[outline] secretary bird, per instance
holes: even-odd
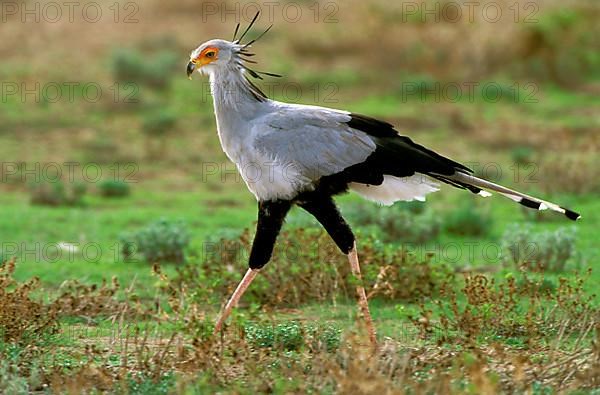
[[[391,124],[366,116],[344,111],[314,106],[284,103],[269,99],[248,77],[262,79],[261,75],[278,76],[274,74],[255,71],[249,65],[251,58],[250,46],[266,33],[270,27],[256,39],[243,45],[242,41],[257,19],[258,12],[240,37],[236,39],[240,24],[236,27],[233,40],[212,39],[192,51],[187,69],[188,78],[196,71],[209,76],[219,139],[226,156],[235,163],[243,179],[258,201],[258,223],[249,259],[249,268],[226,305],[215,325],[215,333],[219,332],[227,318],[257,274],[270,260],[275,243],[287,213],[293,205],[300,206],[319,221],[342,252],[348,256],[353,275],[358,279],[357,291],[359,304],[371,342],[376,345],[376,335],[362,282],[355,238],[350,227],[341,216],[332,197],[351,190],[365,198],[386,205],[399,201],[425,200],[425,195],[438,190],[440,182],[486,197],[493,191],[529,208],[540,210],[549,209],[563,214],[571,220],[579,219],[580,215],[568,209],[476,177],[469,168],[428,149],[399,134]]]

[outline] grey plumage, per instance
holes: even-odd
[[[293,166],[300,175],[314,182],[322,177],[338,173],[351,166],[365,161],[376,150],[376,145],[372,138],[364,132],[350,128],[347,124],[351,117],[346,113],[310,106],[284,106],[262,118],[264,129],[260,131],[255,141],[255,148],[265,155],[276,153],[276,158],[281,162],[287,165]]]

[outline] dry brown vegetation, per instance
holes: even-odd
[[[294,228],[280,235],[271,263],[248,291],[248,297],[252,300],[271,306],[297,306],[310,301],[335,302],[336,298],[347,299],[354,296],[354,281],[346,256],[342,254],[324,231],[312,228]],[[382,245],[376,246],[368,239],[361,246],[360,256],[365,286],[371,289],[370,296],[377,296],[384,299],[413,301],[424,296],[435,295],[442,283],[452,272],[448,266],[434,263],[427,258],[423,262],[401,249],[386,252]],[[224,299],[233,292],[233,288],[246,267],[252,239],[247,229],[239,238],[223,239],[207,244],[206,260],[201,266],[189,265],[180,270],[180,276],[174,280],[187,289],[194,289],[198,297],[212,298],[215,292]],[[208,282],[210,286],[210,292],[202,293]]]
[[[13,279],[13,275],[15,268],[15,260],[4,263],[0,267],[0,299],[1,303],[0,314],[0,325],[4,341],[13,342],[18,342],[24,337],[35,337],[47,331],[51,331],[56,330],[56,310],[52,307],[47,306],[31,298],[31,293],[39,287],[39,279],[34,278],[24,283],[18,283]]]
[[[554,158],[549,157],[539,163],[540,173],[538,177],[540,189],[550,193],[563,192],[567,192],[577,194],[596,194],[600,193],[600,157],[591,150],[589,154],[575,153],[566,153]],[[550,181],[550,174],[554,180],[561,179],[560,183]]]
[[[159,281],[155,301],[141,302],[126,290],[124,297],[117,298],[118,283],[89,287],[73,283],[61,287],[54,300],[41,301],[35,296],[36,280],[20,283],[11,278],[16,262],[10,261],[1,266],[0,323],[5,330],[0,355],[12,361],[12,365],[0,365],[3,374],[30,390],[48,388],[57,393],[107,392],[184,391],[268,392],[403,393],[441,392],[468,393],[526,392],[534,388],[560,390],[595,388],[600,367],[600,314],[591,297],[583,291],[588,277],[561,278],[556,288],[549,286],[542,273],[523,272],[498,283],[486,276],[466,274],[463,281],[450,275],[435,285],[438,292],[435,312],[424,307],[412,321],[423,337],[420,342],[383,339],[376,353],[367,345],[360,326],[357,333],[346,332],[341,339],[322,322],[315,328],[294,322],[274,325],[258,315],[252,321],[238,320],[223,334],[214,337],[205,297],[199,297],[199,285],[188,276],[173,281],[156,265],[153,269]],[[334,276],[324,279],[324,268],[313,269],[312,287],[323,292],[312,292],[298,280],[306,277],[308,273],[281,271],[279,277],[267,276],[271,290],[258,283],[249,297],[271,307],[287,302],[320,301],[349,286],[348,279]],[[423,278],[413,276],[410,283],[397,273],[411,274],[410,263],[402,255],[393,257],[375,279],[366,280],[371,295],[395,300],[407,298],[407,284],[422,284]],[[207,293],[221,295],[230,290],[213,280],[224,273],[212,273],[210,278],[189,268],[182,272],[199,276]],[[72,316],[90,318],[109,317],[109,334],[89,325],[68,325],[63,320]],[[316,242],[320,236],[300,231],[292,238],[297,242]],[[288,295],[307,294],[301,298],[286,300],[278,290],[288,283]],[[367,248],[363,260],[384,258]],[[431,295],[418,291],[411,298],[424,301]],[[343,270],[347,262],[329,262],[330,266]],[[8,353],[17,346],[23,350],[16,359]],[[224,265],[236,263],[234,256],[226,255]],[[74,365],[65,365],[64,360],[80,361]],[[60,339],[71,331],[67,344]],[[455,281],[465,284],[456,289]],[[347,284],[333,287],[334,282]]]

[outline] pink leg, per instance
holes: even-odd
[[[352,272],[359,282],[356,288],[359,300],[358,301],[360,309],[363,315],[371,343],[375,347],[377,346],[375,329],[372,320],[369,309],[365,290],[362,284],[362,279],[358,257],[356,249],[356,242],[348,255],[348,257]]]
[[[238,303],[240,299],[251,283],[259,272],[259,270],[248,269],[248,270],[234,292],[217,322],[213,333],[216,334],[221,331],[223,324],[226,320],[230,314],[232,310]]]

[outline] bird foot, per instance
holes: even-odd
[[[376,333],[372,320],[368,304],[368,301],[364,287],[362,283],[362,276],[360,270],[358,255],[356,249],[356,243],[354,243],[353,249],[349,252],[348,257],[351,267],[352,273],[358,278],[358,284],[356,288],[358,296],[358,302],[366,327],[371,344],[376,350],[377,346]]]
[[[226,321],[234,307],[237,305],[242,296],[256,276],[259,272],[259,270],[249,269],[248,270],[232,295],[225,308],[216,323],[213,334],[216,334],[220,332],[222,328],[225,321]]]

